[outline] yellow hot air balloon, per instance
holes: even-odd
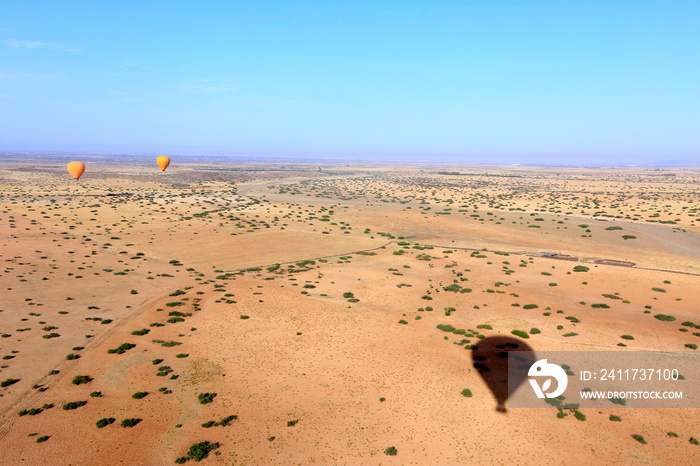
[[[77,180],[82,176],[85,170],[85,165],[81,162],[73,161],[69,163],[68,162],[67,169],[72,176]]]
[[[162,170],[163,171],[165,171],[167,167],[168,167],[170,162],[170,158],[166,156],[158,156],[156,161],[158,165]]]

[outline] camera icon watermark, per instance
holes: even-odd
[[[563,394],[568,385],[568,378],[564,369],[556,364],[548,363],[547,359],[542,359],[535,362],[530,368],[528,372],[528,381],[532,387],[537,397],[541,399],[548,398],[555,398]],[[548,391],[552,384],[552,380],[556,380],[557,384],[556,390]],[[547,377],[540,388],[538,381],[532,377],[542,378]]]

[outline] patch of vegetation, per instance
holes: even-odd
[[[609,398],[609,401],[613,403],[613,404],[617,404],[622,406],[626,406],[626,400],[623,398],[615,397],[611,397],[613,398]]]
[[[21,416],[30,415],[35,415],[39,414],[44,411],[43,410],[42,408],[31,408],[33,409],[23,410],[19,411],[18,414],[21,418]]]
[[[15,379],[9,378],[1,382],[0,383],[0,387],[7,387],[12,385],[20,381],[20,379]]]
[[[102,428],[107,426],[115,422],[117,420],[114,418],[109,417],[111,418],[103,418],[97,421],[96,424],[97,428]]]
[[[391,446],[392,447],[388,447],[384,452],[386,455],[391,456],[396,456],[398,452],[397,453],[397,449],[395,447]]]
[[[448,324],[438,324],[437,327],[439,329],[446,332],[453,332],[455,329],[456,328]]]
[[[110,354],[123,354],[124,352],[133,348],[137,345],[129,343],[123,343],[118,347],[113,349],[109,349],[108,352]]]
[[[124,427],[133,427],[137,425],[137,424],[141,422],[141,419],[137,418],[128,418],[121,421],[121,426]]]
[[[461,391],[461,395],[468,398],[472,397],[472,393],[470,389],[464,389]]]
[[[161,346],[166,347],[171,347],[183,344],[180,342],[174,341],[170,340],[172,341],[160,342]]]
[[[67,403],[62,406],[62,409],[67,410],[73,410],[83,406],[87,404],[87,401],[77,401],[75,402],[71,402]]]
[[[212,402],[213,400],[217,395],[216,393],[199,393],[198,395],[198,399],[201,405],[202,404],[207,404]]]
[[[643,436],[637,434],[633,434],[632,437],[634,439],[640,443],[643,444],[647,444],[647,442],[644,438]]]
[[[662,314],[658,314],[654,316],[657,319],[663,321],[675,321],[676,319],[674,316]]]
[[[181,464],[191,459],[199,462],[200,461],[208,456],[210,452],[218,448],[219,444],[206,441],[193,444],[189,448],[186,456],[180,457],[174,461],[179,464]]]
[[[524,339],[528,339],[530,337],[528,333],[524,331],[520,330],[512,330],[511,332],[512,334]]]
[[[91,377],[83,375],[76,375],[72,380],[72,384],[78,385],[88,383],[93,380]]]

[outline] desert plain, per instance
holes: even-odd
[[[699,464],[700,414],[697,409],[634,409],[601,402],[600,409],[520,409],[504,407],[475,366],[479,342],[500,337],[520,339],[535,351],[696,351],[700,341],[700,221],[699,168],[514,166],[177,160],[163,173],[149,158],[121,160],[76,155],[88,168],[79,182],[69,177],[62,157],[7,156],[0,165],[0,442],[3,464],[172,464],[178,463],[232,464]]]

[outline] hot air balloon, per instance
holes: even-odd
[[[75,161],[73,161],[69,163],[68,162],[67,169],[72,176],[77,180],[82,176],[85,170],[85,165],[81,162]]]
[[[167,167],[168,167],[170,162],[170,158],[166,156],[158,156],[156,161],[158,165],[162,170],[163,171],[165,171]]]

